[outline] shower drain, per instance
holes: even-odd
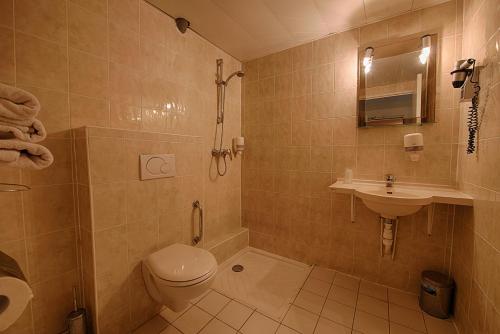
[[[232,269],[235,272],[241,272],[245,269],[244,268],[242,265],[238,264],[237,264],[233,266]]]

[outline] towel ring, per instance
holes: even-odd
[[[1,183],[0,184],[0,192],[18,192],[27,191],[31,189],[29,186],[21,184]]]

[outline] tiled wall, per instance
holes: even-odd
[[[472,58],[478,59],[479,65],[487,66],[480,74],[481,95],[479,144],[477,154],[466,155],[467,128],[466,127],[468,103],[461,104],[461,117],[458,173],[460,187],[474,196],[474,208],[459,211],[455,228],[452,269],[458,286],[458,293],[455,311],[457,323],[461,333],[497,333],[500,329],[500,178],[499,170],[500,160],[500,56],[499,48],[500,40],[499,26],[500,22],[500,5],[498,1],[490,0],[473,1],[468,0],[464,2],[464,38],[461,59]]]
[[[25,194],[0,194],[0,210],[7,219],[0,224],[0,249],[14,255],[27,273],[35,293],[35,299],[23,316],[8,333],[56,333],[62,331],[66,314],[72,309],[72,285],[79,285],[77,246],[78,232],[77,220],[84,224],[90,203],[85,202],[85,191],[89,192],[88,180],[78,169],[79,160],[74,164],[70,129],[85,126],[95,126],[147,132],[167,133],[200,138],[196,147],[179,155],[196,153],[198,158],[191,168],[201,168],[196,180],[206,215],[206,242],[216,243],[240,227],[241,159],[232,159],[228,175],[218,179],[209,164],[216,114],[215,59],[224,58],[226,75],[241,68],[240,63],[191,31],[183,35],[176,30],[174,21],[142,0],[41,0],[0,0],[0,81],[27,89],[36,95],[43,103],[40,118],[47,127],[50,136],[44,143],[54,152],[55,164],[44,171],[30,172],[8,169],[0,170],[0,182],[24,182],[34,188]],[[240,80],[233,80],[228,88],[226,106],[225,143],[229,145],[231,138],[241,133],[240,104]],[[92,241],[82,225],[83,277],[93,276]],[[89,280],[83,280],[83,286],[90,292],[94,289]],[[139,145],[134,152],[153,149]],[[88,294],[86,298],[90,308],[94,304]],[[124,163],[129,157],[120,156]],[[130,177],[126,174],[111,177]],[[75,145],[78,151],[78,138]]]
[[[350,224],[349,197],[333,194],[327,187],[344,174],[345,168],[352,168],[356,178],[380,180],[386,172],[396,175],[398,181],[408,181],[454,185],[458,136],[458,103],[452,98],[458,94],[450,85],[449,71],[460,47],[462,26],[461,2],[451,1],[444,4],[410,13],[335,35],[245,63],[246,76],[244,80],[244,133],[248,143],[243,166],[243,218],[251,233],[251,245],[297,259],[330,267],[400,288],[416,290],[421,269],[446,270],[449,266],[449,251],[451,238],[453,207],[437,206],[433,237],[425,235],[427,209],[422,209],[417,215],[401,219],[395,262],[378,256],[379,224],[377,215],[370,211],[358,200],[357,204],[356,223]],[[439,36],[436,123],[417,126],[356,129],[357,52],[359,45],[426,32],[437,32]],[[423,132],[425,147],[421,160],[417,163],[410,162],[403,149],[403,134],[416,131]]]

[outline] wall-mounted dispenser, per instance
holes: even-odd
[[[235,155],[240,154],[242,154],[245,148],[244,137],[234,137],[232,141],[233,147],[233,151]]]
[[[420,133],[411,133],[413,134],[408,134],[404,136],[404,144],[405,150],[409,155],[411,161],[415,162],[419,161],[420,156],[420,152],[423,151],[423,135]]]

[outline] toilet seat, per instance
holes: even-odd
[[[211,278],[217,271],[217,262],[214,256],[206,250],[181,244],[174,244],[152,254],[146,259],[145,263],[148,267],[151,274],[164,285],[175,287],[185,287],[201,283],[206,280]]]

